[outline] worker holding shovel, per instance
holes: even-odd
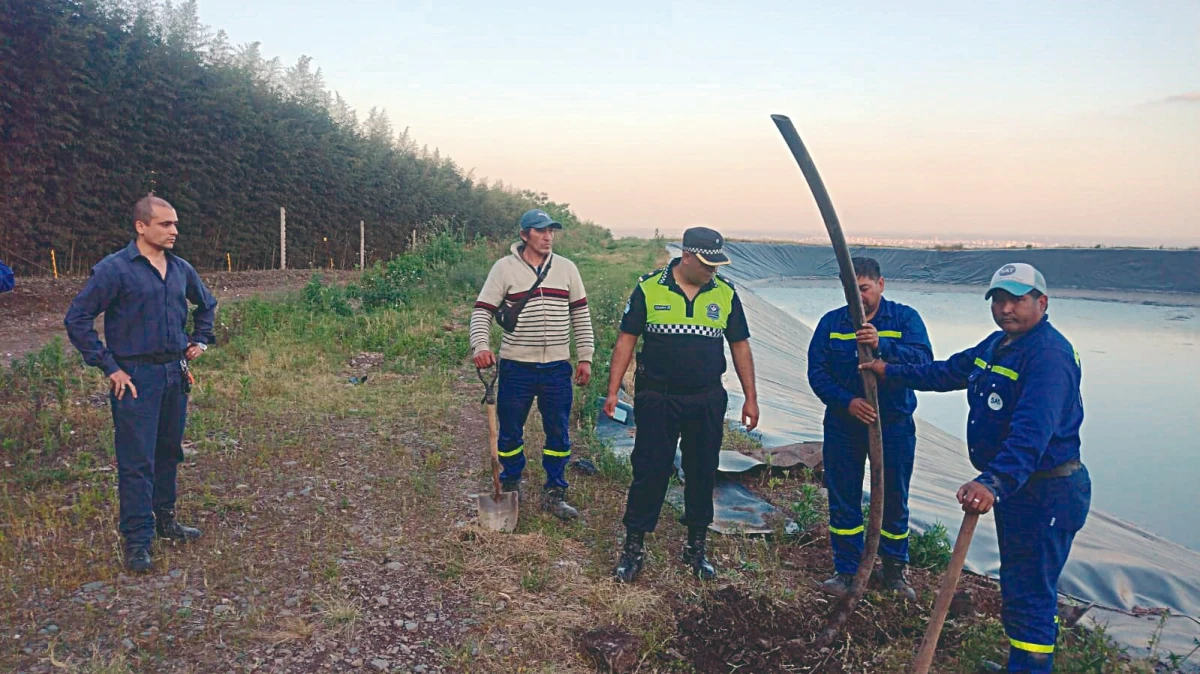
[[[500,477],[503,492],[518,492],[525,463],[523,430],[535,397],[542,417],[545,440],[541,461],[547,477],[542,492],[542,508],[564,521],[578,517],[578,510],[567,503],[565,469],[570,457],[569,418],[573,400],[570,336],[574,332],[578,364],[574,369],[574,383],[583,386],[589,383],[594,346],[594,336],[583,282],[576,266],[568,259],[552,253],[554,233],[563,227],[540,208],[527,211],[520,220],[520,241],[511,247],[511,254],[495,262],[476,301],[471,320],[470,335],[476,368],[485,369],[498,363],[489,345],[491,324],[494,317],[504,330],[498,367],[499,388],[495,403],[499,423],[497,451],[503,471]]]
[[[1040,674],[1051,673],[1057,633],[1057,585],[1076,533],[1083,527],[1090,507],[1091,485],[1088,471],[1081,462],[1079,430],[1084,416],[1080,390],[1081,370],[1078,354],[1067,339],[1049,323],[1047,287],[1043,275],[1029,264],[1007,264],[996,271],[984,298],[990,299],[993,318],[1000,329],[972,348],[928,365],[887,364],[880,359],[860,366],[893,383],[928,391],[967,390],[969,407],[967,438],[970,460],[981,474],[958,489],[956,496],[968,516],[988,513],[994,506],[1001,565],[1002,620],[1011,645],[1007,671]]]

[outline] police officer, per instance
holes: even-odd
[[[855,332],[848,307],[836,309],[821,317],[808,348],[808,379],[813,392],[827,405],[824,417],[823,465],[829,502],[829,530],[836,574],[822,584],[822,590],[839,596],[849,590],[863,552],[862,486],[868,447],[868,428],[878,415],[882,424],[884,468],[884,509],[880,551],[883,562],[883,587],[915,601],[916,595],[904,576],[908,558],[908,491],[914,462],[916,433],[912,416],[917,403],[913,390],[888,381],[879,386],[879,412],[872,408],[865,399],[858,364],[858,344],[864,344],[886,362],[919,365],[932,361],[932,350],[923,321],[915,309],[883,298],[885,282],[876,259],[858,256],[852,259],[866,319],[861,329]]]
[[[634,409],[638,428],[631,460],[633,475],[623,521],[627,531],[624,548],[614,572],[620,582],[633,582],[643,565],[645,532],[654,532],[671,476],[677,444],[682,454],[682,466],[685,473],[685,513],[681,521],[688,526],[688,539],[681,558],[698,578],[711,579],[717,574],[705,554],[706,531],[713,518],[713,487],[723,435],[728,397],[720,379],[726,368],[723,340],[728,342],[745,397],[741,419],[749,431],[756,427],[759,416],[748,327],[739,297],[731,283],[716,274],[716,267],[730,263],[722,248],[723,237],[711,228],[695,227],[684,232],[681,255],[666,267],[641,277],[626,306],[612,360],[605,410],[610,417],[615,413],[620,382],[629,365],[639,336],[643,336],[643,348],[637,359]]]
[[[972,348],[928,365],[887,364],[879,360],[862,366],[897,384],[930,391],[968,390],[969,411],[967,438],[970,460],[981,474],[958,489],[956,496],[965,513],[985,514],[994,508],[1001,563],[1002,620],[1011,645],[1007,671],[1040,674],[1051,672],[1057,633],[1057,583],[1076,533],[1083,527],[1090,507],[1091,485],[1088,471],[1081,462],[1079,430],[1084,417],[1080,390],[1081,370],[1078,354],[1069,341],[1049,323],[1047,287],[1043,275],[1031,265],[1014,262],[995,271],[985,297],[991,300],[992,316],[1000,329]]]
[[[177,466],[182,457],[182,444],[190,383],[185,363],[200,356],[214,340],[213,325],[217,303],[191,264],[171,253],[178,235],[178,216],[170,204],[159,197],[145,197],[135,204],[133,216],[136,238],[123,249],[104,258],[92,270],[91,278],[73,301],[63,321],[70,339],[87,364],[101,369],[110,381],[110,404],[114,421],[120,508],[119,528],[125,542],[125,567],[139,573],[151,570],[150,546],[154,537],[187,542],[200,538],[200,530],[180,524],[175,517]],[[94,326],[95,317],[104,313],[105,343],[100,342]],[[189,302],[197,306],[192,315],[194,326],[191,336],[185,332]]]

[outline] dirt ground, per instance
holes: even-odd
[[[67,309],[86,281],[86,277],[29,277],[17,279],[17,285],[12,292],[0,294],[0,359],[5,362],[39,348],[56,336],[67,337],[62,322]],[[237,272],[202,272],[201,277],[220,302],[259,296],[270,296],[303,287],[316,271],[329,280],[344,281],[356,272],[338,270],[269,270]],[[97,321],[97,330],[102,331],[103,317]]]

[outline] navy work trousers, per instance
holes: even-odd
[[[117,460],[120,510],[119,529],[127,546],[148,545],[154,538],[154,512],[173,511],[175,507],[177,467],[182,458],[182,442],[186,420],[187,397],[182,388],[183,372],[178,361],[165,364],[120,363],[122,370],[129,374],[138,394],[136,399],[128,389],[120,400],[110,392],[110,403],[114,424],[115,451]]]
[[[519,481],[527,461],[524,452],[524,427],[535,397],[542,418],[545,441],[542,453],[542,464],[546,474],[545,488],[568,488],[564,470],[570,458],[569,420],[573,399],[572,379],[573,369],[569,361],[558,361],[544,364],[528,363],[502,359],[499,365],[499,386],[497,398],[497,413],[499,425],[498,451],[502,468],[501,481]]]
[[[1071,475],[1058,478],[1035,478],[1012,496],[996,504],[994,509],[1001,563],[1000,574],[1003,624],[1010,643],[1008,671],[1032,674],[1047,674],[1052,671],[1053,652],[1057,637],[1057,582],[1068,558],[1075,534],[1083,527],[1090,509],[1091,481],[1085,466]]]
[[[829,505],[831,542],[836,573],[856,574],[864,547],[864,522],[862,512],[863,483],[868,453],[868,427],[858,421],[827,415],[824,424],[823,462]],[[915,424],[910,416],[883,425],[884,505],[879,555],[908,563],[908,495],[915,454]]]
[[[706,527],[714,521],[713,490],[725,425],[724,418],[728,402],[727,392],[718,384],[702,392],[680,394],[650,390],[639,381],[636,385],[634,407],[636,423],[635,445],[630,458],[633,472],[623,523],[629,531],[651,532],[655,530],[674,467],[675,452],[678,445],[685,478],[685,512],[681,522],[690,527]]]

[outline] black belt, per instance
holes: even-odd
[[[665,394],[683,395],[704,393],[721,387],[721,381],[701,385],[685,386],[666,381],[653,379],[643,376],[635,378],[635,393],[639,391],[653,391]]]
[[[133,356],[124,357],[120,356],[116,357],[116,361],[140,364],[153,364],[160,365],[179,361],[183,359],[183,354],[178,352],[167,354],[157,354]]]
[[[1036,471],[1032,474],[1030,479],[1042,479],[1068,477],[1073,474],[1083,467],[1079,460],[1070,460],[1051,469],[1040,471]]]

